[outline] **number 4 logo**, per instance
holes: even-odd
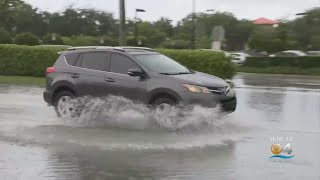
[[[289,143],[283,148],[282,152],[285,153],[289,154],[289,156],[292,152],[291,144]]]

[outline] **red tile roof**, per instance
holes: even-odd
[[[252,21],[253,24],[262,25],[274,25],[280,23],[278,21],[269,19],[262,17],[257,19]]]

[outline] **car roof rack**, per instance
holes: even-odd
[[[119,48],[126,50],[126,49],[131,50],[141,50],[152,51],[156,51],[154,49],[145,47],[141,47],[127,46],[116,46]]]
[[[72,47],[67,49],[67,51],[79,50],[83,50],[98,49],[109,49],[116,50],[124,52],[125,50],[122,49],[117,47],[107,46],[81,46],[77,47]]]
[[[141,50],[150,51],[154,51],[153,49],[144,47],[140,47],[126,46],[118,46],[114,47],[110,46],[81,46],[79,47],[71,47],[67,49],[68,51],[77,50],[82,50],[99,49],[109,49],[123,51],[123,52],[127,50]]]
[[[113,48],[110,46],[81,46],[77,47],[71,47],[66,50],[81,50],[90,49],[94,49],[109,48]]]

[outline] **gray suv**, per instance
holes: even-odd
[[[83,96],[104,97],[110,95],[120,96],[155,107],[180,105],[184,106],[191,105],[199,105],[207,107],[215,107],[219,105],[224,111],[231,112],[235,111],[237,103],[235,93],[225,81],[215,76],[191,70],[166,56],[148,48],[132,47],[77,47],[70,48],[66,51],[60,52],[60,56],[53,67],[49,67],[46,72],[47,82],[45,93],[43,93],[44,99],[49,105],[53,105],[57,112],[58,116],[68,115],[73,109],[66,104],[74,98]]]

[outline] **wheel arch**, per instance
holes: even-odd
[[[71,83],[67,83],[61,82],[58,84],[56,84],[52,92],[52,96],[51,99],[53,104],[55,102],[53,102],[57,94],[63,91],[68,91],[72,93],[76,96],[77,96],[77,92]]]

